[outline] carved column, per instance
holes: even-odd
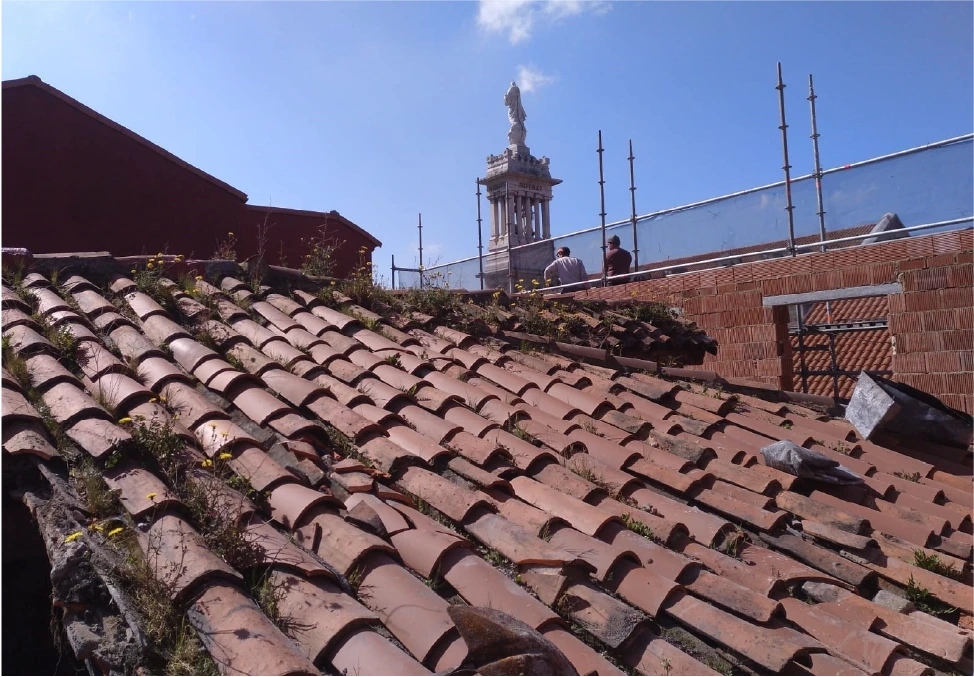
[[[496,199],[492,199],[489,201],[490,207],[490,223],[491,227],[490,236],[491,240],[497,240],[497,206]]]
[[[540,240],[545,239],[543,232],[543,229],[541,215],[541,199],[534,199],[533,210],[535,225],[535,239]]]
[[[517,195],[516,202],[517,232],[518,237],[516,243],[521,244],[524,242],[525,230],[523,206],[524,198],[522,195]]]
[[[551,237],[550,232],[550,220],[549,201],[545,199],[542,203],[543,238],[547,239]]]
[[[513,235],[515,231],[515,214],[514,197],[511,195],[507,195],[506,200],[506,223],[504,224],[505,230],[504,237],[510,239]],[[508,246],[512,245],[509,241]]]

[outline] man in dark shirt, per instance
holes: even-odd
[[[630,253],[620,247],[620,238],[616,235],[612,235],[607,239],[608,250],[605,257],[606,270],[609,277],[629,273],[632,261],[632,257]],[[609,286],[628,283],[630,279],[621,279],[617,280],[608,280]]]

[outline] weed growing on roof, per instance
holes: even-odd
[[[215,260],[223,260],[236,262],[237,258],[237,253],[236,251],[237,239],[235,235],[232,231],[227,233],[224,239],[216,241],[216,248],[212,254],[211,258]]]
[[[537,440],[523,428],[522,424],[518,421],[514,421],[509,419],[507,423],[504,427],[509,433],[518,438],[535,446],[541,446]]]
[[[434,592],[438,592],[444,587],[444,582],[438,571],[434,571],[431,576],[423,579],[425,585]]]
[[[275,624],[285,634],[294,629],[295,623],[294,619],[282,612],[281,606],[286,594],[286,589],[284,585],[274,583],[270,577],[270,569],[253,576],[249,586],[251,594],[265,616]]]
[[[669,676],[671,673],[672,665],[669,659],[663,656],[660,661],[661,668],[664,676]]]
[[[829,445],[829,448],[835,451],[844,455],[850,455],[853,451],[848,447],[841,441],[837,441],[834,445]],[[917,479],[919,480],[919,476]]]
[[[143,417],[139,416],[125,422],[136,445],[143,451],[155,459],[170,477],[176,477],[180,469],[179,452],[183,449],[185,442],[176,431],[172,419],[164,416],[161,420],[154,418],[148,421]]]
[[[484,559],[494,567],[500,567],[507,561],[500,552],[493,548],[488,548],[484,554]]]
[[[332,426],[325,423],[324,426],[329,440],[338,453],[345,458],[351,458],[358,461],[368,468],[374,468],[373,462],[361,452],[349,437]]]
[[[161,556],[161,536],[149,536],[144,552],[132,530],[126,529],[116,537],[106,541],[125,559],[116,572],[118,584],[129,596],[140,617],[140,626],[148,638],[151,656],[146,667],[149,671],[176,675],[217,674],[216,665],[203,649],[194,629],[188,624],[181,610],[172,601],[174,575],[186,565],[182,560],[164,566],[165,558]]]
[[[782,421],[779,425],[779,427],[781,427],[787,430],[791,430],[793,426],[792,422],[786,419]]]
[[[32,314],[37,313],[39,303],[36,295],[32,290],[18,286],[15,291],[30,309]]]
[[[352,589],[357,591],[361,586],[364,576],[364,568],[360,565],[356,565],[348,574],[346,577],[347,582]]]
[[[26,393],[32,386],[29,376],[29,369],[24,359],[12,349],[12,340],[10,335],[4,335],[2,338],[2,350],[3,366],[14,378]]]
[[[593,420],[587,417],[582,419],[581,427],[585,431],[593,435],[598,435],[598,429],[595,425]]]
[[[705,663],[712,669],[721,674],[728,675],[732,674],[733,666],[730,662],[717,655],[711,646],[680,626],[673,625],[667,627],[662,625],[659,632],[662,638],[685,653]]]
[[[332,289],[336,290],[356,304],[370,310],[394,305],[395,298],[375,280],[373,263],[369,260],[369,248],[363,245],[358,252],[359,258],[358,263],[346,279],[339,282],[332,283],[333,287],[322,291],[319,296],[325,303],[334,306],[336,301]]]
[[[602,480],[601,475],[597,473],[587,466],[579,462],[572,462],[570,461],[568,465],[569,469],[581,478],[598,486]]]
[[[394,353],[384,358],[384,362],[389,365],[399,368],[401,368],[401,359],[399,353]]]
[[[255,537],[247,533],[238,522],[237,515],[233,513],[232,503],[221,484],[229,473],[217,466],[214,474],[216,478],[212,480],[197,479],[188,481],[180,489],[183,498],[206,545],[237,571],[245,571],[259,564],[263,557],[263,551]]]
[[[5,260],[2,265],[2,271],[1,273],[3,281],[15,289],[19,289],[22,282],[26,266],[23,260],[20,260],[15,263],[9,263]]]
[[[907,598],[918,610],[931,615],[939,617],[950,616],[956,613],[958,609],[949,606],[935,599],[929,590],[917,583],[911,573],[905,592]]]
[[[622,519],[625,524],[626,528],[635,533],[657,543],[661,543],[661,541],[647,525],[631,517],[629,513],[622,514]]]
[[[651,324],[655,326],[670,322],[676,319],[676,314],[669,310],[665,304],[653,301],[647,302],[639,302],[637,301],[615,310],[619,313],[634,320]]]
[[[238,371],[245,372],[246,370],[241,360],[231,353],[227,353],[223,356],[226,361]]]
[[[381,320],[376,318],[358,316],[362,322],[363,326],[367,329],[371,331],[376,332],[381,331]]]
[[[257,224],[256,241],[256,255],[247,265],[248,286],[254,294],[258,294],[262,285],[267,263],[266,256],[268,232],[275,224],[268,224],[270,212],[267,212],[262,222]]]
[[[915,483],[919,483],[921,477],[921,473],[917,472],[912,473],[908,473],[901,471],[896,471],[892,474],[897,477],[904,480]]]
[[[410,397],[415,399],[417,393],[419,388],[419,384],[414,384],[408,387],[402,386],[398,389]]]
[[[176,315],[178,310],[172,295],[163,283],[167,270],[168,264],[164,258],[165,254],[161,253],[154,257],[150,257],[143,268],[135,264],[130,273],[138,290],[148,295],[171,315]],[[176,264],[183,261],[182,255],[177,255],[175,259]]]
[[[164,670],[165,674],[176,675],[216,675],[220,674],[215,662],[204,649],[194,629],[189,626],[184,618],[173,648]]]
[[[738,526],[734,531],[726,535],[720,540],[720,535],[716,536],[710,547],[728,556],[736,559],[740,559],[740,552],[744,545],[750,542],[750,539],[745,531]]]
[[[936,554],[927,555],[923,550],[917,549],[914,552],[914,564],[918,567],[948,578],[960,580],[962,576],[962,572],[958,570],[951,564],[944,562]]]
[[[105,482],[99,469],[89,457],[84,457],[80,464],[71,469],[71,475],[77,479],[88,506],[92,514],[100,519],[105,519],[119,515],[123,512],[116,492],[110,489]]]
[[[345,243],[327,234],[327,226],[319,226],[318,235],[307,239],[301,237],[300,242],[309,248],[308,252],[303,257],[300,270],[305,275],[310,276],[331,277],[334,273],[336,256]]]

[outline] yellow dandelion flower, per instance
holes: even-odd
[[[158,399],[163,403],[165,403],[167,400],[165,396],[160,395]]]
[[[83,532],[79,531],[71,534],[64,538],[64,544],[72,542],[82,536]]]
[[[122,532],[125,529],[122,527],[116,527],[108,532],[107,536],[112,537]]]
[[[124,417],[118,420],[119,425],[123,425],[125,424],[132,423],[132,418],[128,417]]]
[[[151,403],[155,403],[158,401],[157,398],[153,397],[154,398],[150,398],[149,402]]]
[[[154,267],[154,263],[151,261],[150,260],[147,264],[147,268],[151,271]]]
[[[146,495],[146,499],[149,500],[150,500],[154,499],[157,495],[157,493],[155,492],[151,492]]]
[[[195,279],[198,281],[200,281],[204,278],[200,275],[197,275]]]
[[[201,462],[201,466],[206,468],[211,467],[212,467],[213,463],[211,459],[205,459]]]
[[[232,458],[232,454],[228,452],[224,452],[219,455],[220,460],[228,460]]]
[[[230,237],[234,237],[234,233],[231,231],[232,232],[228,232],[228,236]]]
[[[104,528],[103,524],[99,523],[94,523],[96,524],[91,525],[91,529],[92,529],[98,532],[103,532]]]
[[[130,270],[130,273],[134,275],[135,274],[137,274],[137,270],[133,268],[133,269]]]

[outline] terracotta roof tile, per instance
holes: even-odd
[[[317,670],[292,641],[268,620],[254,602],[233,585],[222,583],[210,585],[186,612],[197,629],[204,646],[223,671],[247,674],[315,674]]]
[[[963,670],[969,660],[971,634],[923,613],[888,608],[864,597],[878,586],[899,592],[913,581],[939,602],[971,614],[970,585],[917,566],[917,551],[959,571],[969,571],[973,546],[971,476],[955,474],[969,459],[967,450],[910,447],[895,440],[860,441],[850,424],[800,406],[729,393],[717,398],[688,385],[630,371],[650,364],[629,356],[607,366],[577,362],[606,356],[604,350],[558,343],[570,356],[516,351],[521,335],[484,335],[417,315],[413,319],[339,300],[338,310],[302,291],[291,298],[224,279],[222,289],[249,296],[246,309],[227,301],[216,288],[199,280],[195,299],[173,284],[159,285],[176,299],[175,315],[129,282],[118,283],[143,329],[129,323],[95,285],[80,277],[65,285],[86,317],[76,316],[49,281],[33,277],[44,314],[76,330],[89,357],[80,383],[44,338],[15,291],[4,288],[4,328],[14,355],[28,358],[32,383],[81,450],[99,459],[134,443],[114,418],[124,415],[172,425],[184,474],[212,494],[221,512],[242,525],[272,580],[284,585],[278,607],[297,622],[290,639],[279,632],[235,581],[241,576],[207,548],[171,479],[127,454],[102,474],[146,544],[154,533],[166,549],[157,574],[173,576],[177,598],[194,599],[187,616],[225,672],[357,671],[372,674],[423,674],[454,669],[468,652],[447,611],[450,593],[471,605],[498,608],[544,633],[582,673],[619,674],[618,665],[656,674],[710,674],[711,669],[656,634],[676,623],[692,632],[705,656],[721,655],[762,672],[917,673],[940,661]],[[761,447],[781,438],[805,445],[865,475],[865,490],[827,488],[764,466]],[[4,452],[47,459],[58,453],[19,382],[4,371]],[[832,304],[835,317],[869,315],[869,304]],[[124,359],[139,362],[135,373],[101,344],[106,330]],[[242,617],[249,635],[222,639]],[[785,594],[800,588],[815,598],[809,606]],[[669,369],[677,380],[698,372]],[[165,571],[177,557],[190,565]]]

